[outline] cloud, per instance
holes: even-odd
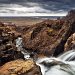
[[[75,8],[75,3],[74,5],[75,1],[75,0],[0,0],[0,16],[4,16],[8,15],[6,16],[12,15],[10,16],[14,15],[21,16],[21,15],[28,16],[26,15],[31,16],[35,16],[33,15],[37,16],[41,16],[40,15],[44,16],[47,15],[48,16],[49,14],[49,16],[53,15],[53,16],[57,15],[58,17],[58,15],[63,16],[61,15],[66,15],[67,11],[68,11]]]
[[[28,7],[16,4],[6,4],[2,5],[2,7],[0,9],[0,16],[13,16],[11,15],[16,16],[54,16],[52,15],[57,16],[61,16],[65,15],[65,12],[63,10],[55,11],[56,12],[49,10],[45,9],[38,5],[39,4],[34,5],[36,4],[32,5],[31,3],[32,6]],[[13,7],[12,8],[12,6],[13,6]]]

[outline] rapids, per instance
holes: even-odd
[[[75,50],[71,50],[69,51],[64,53],[56,58],[55,57],[51,57],[39,59],[36,61],[37,65],[39,65],[41,67],[41,71],[43,75],[56,75],[54,74],[61,75],[75,75]]]

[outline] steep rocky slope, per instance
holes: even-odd
[[[59,20],[47,20],[32,26],[27,29],[28,30],[23,29],[24,33],[23,31],[23,35],[24,45],[27,50],[30,50],[35,52],[39,54],[43,54],[48,56],[49,54],[49,56],[54,55],[55,56],[63,52],[64,50],[64,45],[70,35],[75,32],[75,15],[73,14],[75,14],[73,10],[71,10],[66,17],[63,18]]]

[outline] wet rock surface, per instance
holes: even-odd
[[[31,60],[25,60],[25,61],[21,59],[17,59],[19,60],[12,61],[7,63],[0,68],[0,75],[42,75],[40,69],[40,67],[35,64],[36,63]]]

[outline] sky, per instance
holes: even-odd
[[[0,16],[65,16],[69,10],[70,11],[71,9],[75,9],[75,0],[0,0]]]

